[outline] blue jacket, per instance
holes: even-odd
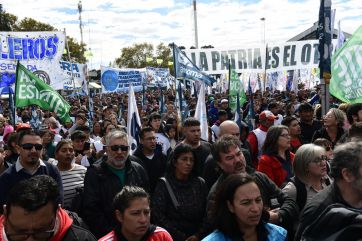
[[[268,232],[268,237],[267,241],[282,241],[286,240],[287,235],[287,231],[283,228],[273,224],[267,223],[264,224],[264,225]],[[231,239],[225,235],[220,231],[218,230],[216,230],[210,234],[203,239],[202,241],[232,241],[232,239]]]

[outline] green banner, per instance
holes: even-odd
[[[352,36],[332,57],[332,76],[329,89],[331,94],[341,100],[347,103],[362,103],[362,25],[357,30]]]
[[[229,106],[233,112],[234,111],[235,111],[237,107],[237,94],[239,93],[240,106],[241,105],[242,106],[247,100],[245,92],[243,85],[242,85],[238,75],[234,69],[231,69],[229,78],[230,80],[229,100]]]
[[[23,107],[32,105],[36,105],[40,107],[45,110],[49,110],[55,112],[58,116],[63,122],[70,121],[69,110],[70,106],[58,93],[36,76],[19,63],[18,63],[17,67],[16,78],[15,99],[15,103],[16,107]]]

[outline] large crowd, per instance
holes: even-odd
[[[292,91],[256,91],[240,109],[244,119],[253,120],[248,123],[235,121],[235,111],[230,110],[228,94],[213,92],[205,96],[209,130],[208,140],[201,139],[200,120],[193,118],[198,97],[186,89],[183,94],[187,112],[182,118],[176,108],[176,91],[172,89],[161,91],[157,88],[144,92],[137,92],[135,96],[142,125],[138,133],[139,142],[135,150],[129,144],[127,129],[128,94],[112,93],[92,96],[93,110],[90,114],[88,96],[66,98],[71,107],[70,111],[71,121],[62,124],[55,113],[32,106],[16,109],[15,125],[10,120],[10,113],[6,101],[2,100],[2,113],[0,117],[0,207],[0,240],[18,241],[23,240],[100,240],[157,241],[276,240],[358,240],[362,238],[362,111],[362,103],[352,104],[341,103],[332,97],[329,110],[323,115],[318,96],[320,89]]]

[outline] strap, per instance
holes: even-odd
[[[177,211],[179,207],[180,206],[177,200],[171,187],[169,183],[165,177],[161,177],[160,179],[165,182],[166,186],[166,187],[171,198],[173,204],[176,209]]]

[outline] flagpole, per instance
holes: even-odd
[[[230,82],[231,76],[231,61],[229,58],[229,63],[228,68],[229,66],[228,73],[229,71],[228,82],[228,102],[230,108],[230,84],[231,80]]]

